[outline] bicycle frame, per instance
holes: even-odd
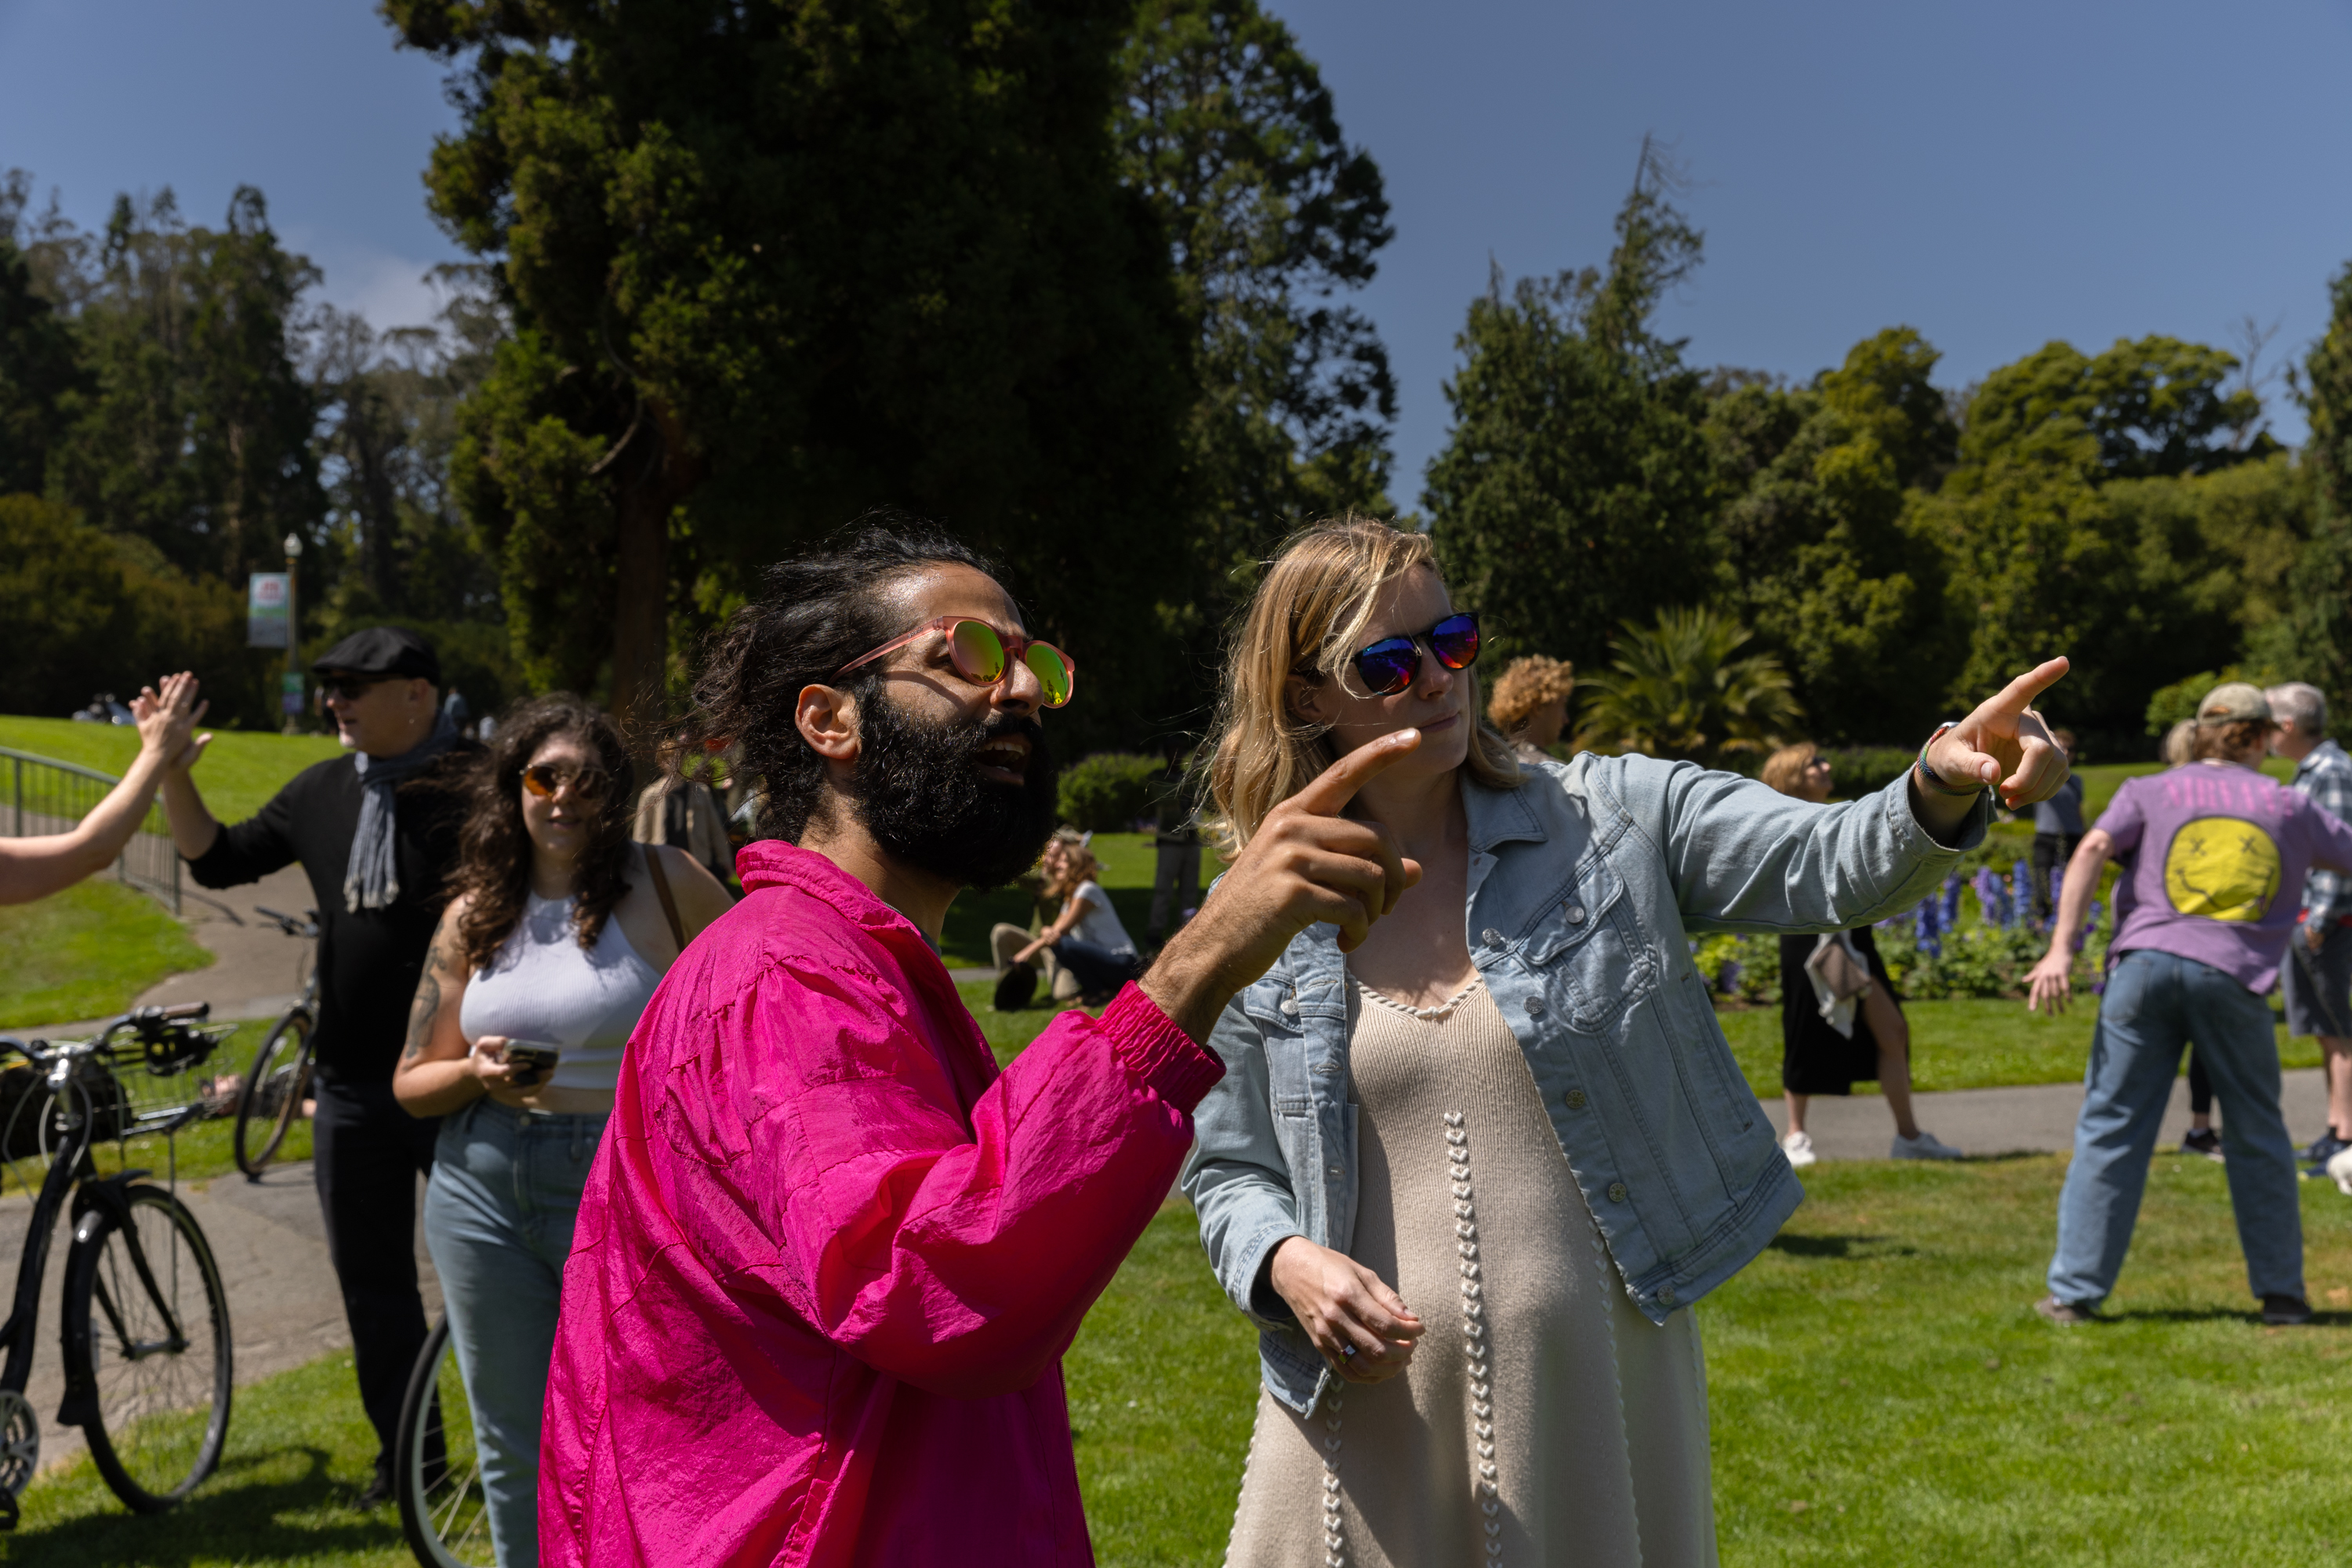
[[[37,1067],[47,1068],[47,1116],[62,1102],[61,1135],[37,1197],[17,1277],[10,1315],[0,1330],[7,1358],[0,1367],[0,1390],[22,1396],[29,1384],[37,1332],[39,1301],[58,1218],[71,1194],[74,1231],[70,1248],[96,1245],[102,1228],[89,1222],[95,1212],[114,1221],[140,1282],[164,1320],[170,1336],[163,1342],[137,1347],[142,1354],[185,1349],[189,1342],[144,1254],[125,1194],[131,1183],[152,1173],[130,1167],[111,1176],[98,1176],[93,1157],[99,1129],[95,1100],[83,1079],[100,1047],[135,1016],[111,1022],[94,1040],[42,1051],[13,1037],[0,1037],[0,1050],[11,1050]],[[56,1418],[60,1426],[86,1426],[98,1417],[97,1389],[73,1371],[80,1359],[68,1354],[68,1384]],[[203,1114],[200,1104],[140,1131],[173,1134]],[[102,1288],[96,1296],[119,1338],[128,1342],[128,1331],[119,1310]],[[0,1491],[0,1531],[14,1530],[19,1512],[15,1498]]]

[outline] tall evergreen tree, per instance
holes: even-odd
[[[12,170],[0,178],[0,495],[42,489],[49,450],[59,431],[59,404],[82,380],[69,322],[36,287],[31,268],[20,244],[20,223],[32,184],[25,170]]]
[[[1112,121],[1124,181],[1145,199],[1167,237],[1178,304],[1189,336],[1196,398],[1183,428],[1192,575],[1160,603],[1163,631],[1191,654],[1160,711],[1200,713],[1209,703],[1223,626],[1254,582],[1255,567],[1286,531],[1305,521],[1349,510],[1386,512],[1394,387],[1385,350],[1370,321],[1341,300],[1374,277],[1376,252],[1392,237],[1381,174],[1369,153],[1345,142],[1329,90],[1287,26],[1252,0],[1142,0],[1118,65],[1125,89]]]
[[[1673,204],[1675,173],[1647,142],[1633,188],[1619,213],[1610,268],[1522,281],[1506,297],[1499,268],[1456,340],[1463,363],[1444,389],[1454,417],[1446,446],[1430,466],[1424,496],[1434,539],[1457,595],[1486,613],[1499,653],[1540,652],[1597,668],[1613,626],[1664,607],[1696,604],[1713,584],[1707,537],[1714,503],[1702,378],[1681,363],[1682,343],[1657,337],[1650,320],[1663,294],[1698,266],[1704,239]]]
[[[433,208],[461,243],[494,265],[516,331],[467,408],[457,479],[469,514],[498,546],[518,649],[541,679],[609,686],[625,721],[648,717],[667,681],[672,607],[706,614],[744,586],[749,568],[886,501],[937,516],[1011,562],[1034,631],[1066,641],[1087,673],[1089,698],[1064,731],[1116,733],[1126,692],[1152,675],[1157,655],[1132,634],[1183,555],[1159,500],[1175,490],[1185,382],[1182,335],[1158,230],[1140,197],[1121,188],[1110,138],[1115,56],[1133,15],[1126,0],[1079,0],[1043,10],[958,0],[914,8],[877,0],[677,0],[620,8],[577,0],[384,0],[403,41],[450,63],[465,123],[436,148],[427,182]]]
[[[168,188],[143,205],[120,195],[102,236],[62,234],[50,240],[52,269],[78,299],[75,324],[82,343],[87,382],[58,400],[62,429],[50,452],[46,486],[102,531],[145,540],[181,571],[213,574],[239,586],[247,572],[278,568],[288,532],[313,538],[324,507],[311,438],[316,405],[298,367],[292,333],[299,296],[318,276],[308,261],[279,247],[259,191],[240,186],[220,230],[186,226]]]

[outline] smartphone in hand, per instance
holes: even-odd
[[[509,1081],[517,1088],[533,1088],[544,1083],[554,1068],[561,1056],[561,1048],[552,1043],[510,1039],[504,1047],[502,1058],[511,1069]]]

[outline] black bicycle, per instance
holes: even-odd
[[[489,1568],[494,1559],[471,1412],[446,1318],[431,1333],[415,1366],[404,1398],[394,1446],[394,1486],[405,1538],[423,1568]]]
[[[206,1114],[207,1100],[196,1074],[232,1027],[205,1025],[207,1003],[142,1009],[110,1022],[94,1039],[54,1044],[0,1037],[0,1154],[21,1182],[23,1163],[47,1160],[18,1272],[12,1313],[0,1330],[0,1531],[16,1528],[19,1497],[39,1466],[40,1427],[26,1396],[50,1239],[70,1193],[73,1223],[62,1292],[62,1344],[66,1385],[58,1420],[84,1428],[92,1458],[114,1493],[137,1512],[162,1512],[185,1497],[216,1467],[226,1437],[232,1394],[232,1342],[226,1296],[212,1250],[194,1217],[176,1198],[176,1131]],[[92,1155],[99,1143],[148,1134],[165,1136],[166,1185],[149,1184],[144,1168],[100,1176]]]
[[[233,1131],[233,1152],[238,1169],[251,1181],[258,1181],[281,1147],[310,1095],[319,990],[316,963],[307,956],[303,967],[304,983],[301,994],[265,1037],[239,1089]],[[255,911],[275,922],[289,936],[315,941],[320,935],[314,910],[304,920],[257,905]]]

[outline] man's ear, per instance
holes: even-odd
[[[1285,705],[1293,718],[1309,723],[1320,723],[1328,721],[1319,703],[1320,682],[1311,682],[1303,675],[1293,673],[1286,678],[1284,688]]]
[[[817,683],[803,687],[797,698],[794,717],[797,731],[811,748],[829,762],[852,764],[858,759],[859,746],[856,698],[836,689]]]

